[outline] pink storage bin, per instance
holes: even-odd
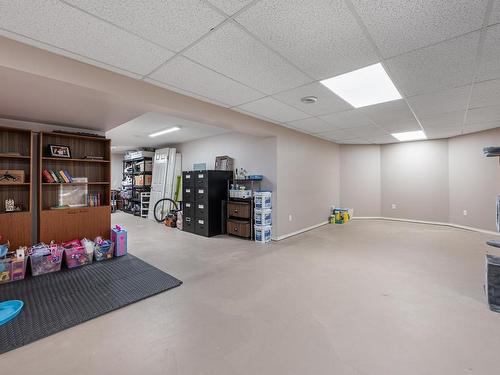
[[[69,242],[63,243],[65,261],[68,268],[74,268],[86,265],[92,263],[93,253],[87,253],[85,247],[81,244],[79,240],[74,240]]]

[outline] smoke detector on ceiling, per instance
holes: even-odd
[[[318,100],[319,99],[315,96],[306,96],[302,98],[301,97],[301,102],[305,103],[306,104],[312,104],[317,102]]]

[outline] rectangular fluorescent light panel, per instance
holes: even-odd
[[[321,83],[341,98],[356,108],[363,107],[386,102],[401,99],[402,97],[381,64],[377,63],[354,71],[321,81]]]
[[[395,133],[391,134],[392,136],[400,141],[407,141],[422,140],[427,139],[425,133],[421,130],[418,131],[411,131],[407,132]]]
[[[178,127],[173,127],[168,129],[167,129],[157,132],[150,134],[149,137],[155,137],[169,133],[174,132],[180,130],[180,128]]]

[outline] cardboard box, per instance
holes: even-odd
[[[152,181],[152,175],[148,175],[142,176],[144,175],[140,175],[138,176],[134,176],[135,180],[134,183],[135,185],[146,186],[150,186]]]
[[[0,185],[11,185],[20,184],[24,183],[25,179],[25,174],[23,170],[0,170]]]

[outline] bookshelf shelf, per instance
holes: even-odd
[[[0,154],[0,159],[16,159],[30,161],[31,157],[32,156],[20,155],[4,155]]]
[[[50,157],[42,157],[42,160],[53,161],[68,163],[77,163],[81,162],[88,163],[110,163],[110,160],[97,160],[91,159],[71,158]]]
[[[82,182],[64,183],[45,183],[45,182],[41,184],[44,186],[52,186],[67,185],[71,186],[72,185],[110,185],[110,182]]]

